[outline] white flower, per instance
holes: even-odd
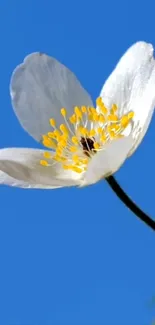
[[[73,73],[55,59],[40,53],[34,53],[26,57],[23,63],[17,67],[13,73],[11,81],[11,95],[13,108],[23,128],[38,141],[48,148],[48,151],[29,149],[21,149],[13,148],[0,150],[0,183],[15,186],[27,188],[55,188],[67,186],[83,186],[94,183],[118,170],[124,162],[137,148],[145,134],[151,120],[155,104],[155,61],[153,57],[153,46],[144,42],[138,42],[128,49],[104,85],[94,107],[90,96],[81,85]]]

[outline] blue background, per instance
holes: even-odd
[[[151,325],[155,315],[155,307],[151,302],[155,293],[155,235],[147,226],[140,221],[122,204],[104,181],[93,186],[82,189],[64,189],[52,191],[24,190],[5,187],[0,188],[0,325],[88,325],[147,325]],[[129,0],[105,1],[41,0],[0,0],[0,75],[0,147],[40,147],[21,127],[12,111],[9,94],[9,82],[12,71],[28,53],[35,51],[45,52],[55,57],[70,68],[77,76],[95,101],[104,82],[120,57],[129,46],[138,40],[144,40],[155,44],[154,1]],[[155,167],[155,116],[145,138],[134,155],[129,159],[116,175],[123,187],[142,208],[155,217],[154,201]]]

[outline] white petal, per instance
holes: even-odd
[[[103,150],[95,154],[88,166],[88,168],[85,174],[84,181],[82,185],[86,185],[95,183],[101,179],[117,171],[121,166],[124,162],[127,157],[129,151],[130,151],[133,141],[132,137],[130,135],[129,137],[125,137],[121,139],[113,141]]]
[[[11,80],[10,89],[13,107],[16,114],[23,128],[37,140],[41,140],[42,135],[50,131],[49,119],[52,118],[56,119],[59,125],[64,122],[63,118],[60,114],[60,109],[65,106],[70,116],[73,112],[73,107],[85,105],[92,106],[91,98],[72,72],[59,62],[53,58],[41,53],[33,53],[26,57],[23,63],[18,66],[13,73]]]
[[[131,110],[135,111],[134,124],[134,130],[133,135],[134,141],[131,150],[130,154],[133,153],[141,141],[146,132],[148,127],[151,120],[152,115],[154,111],[155,103],[155,61],[153,55],[153,49],[152,45],[144,42],[138,42],[129,48],[120,60],[117,65],[115,69],[108,79],[105,83],[101,91],[101,96],[108,106],[114,103],[118,105],[119,109],[119,114],[122,115],[126,113]]]
[[[48,186],[49,185],[36,184],[32,184],[21,181],[17,179],[15,179],[11,177],[5,173],[1,171],[0,172],[0,185],[6,185],[14,187],[24,188],[25,189],[50,189],[59,188],[58,186],[54,187]]]
[[[43,150],[26,149],[16,148],[11,148],[7,149],[0,149],[0,167],[1,175],[0,180],[1,184],[13,185],[15,179],[15,184],[20,185],[24,185],[20,187],[25,187],[29,184],[29,187],[46,188],[52,188],[68,186],[75,186],[79,184],[79,178],[80,178],[79,174],[69,171],[65,171],[62,169],[60,164],[56,163],[55,165],[47,167],[40,165],[40,160],[44,159],[43,156]],[[7,179],[6,174],[8,177]]]

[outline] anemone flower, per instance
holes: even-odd
[[[118,185],[112,175],[120,168],[127,158],[133,154],[142,140],[148,128],[155,106],[155,64],[152,45],[144,42],[138,42],[129,48],[120,60],[116,67],[103,86],[94,106],[90,96],[72,72],[57,60],[42,53],[33,53],[27,56],[23,62],[14,71],[11,79],[10,90],[13,108],[22,126],[33,138],[46,147],[46,150],[16,148],[0,149],[0,183],[25,188],[35,188],[54,189],[62,187],[75,186],[81,187],[96,183],[102,179],[106,179],[114,190],[117,188],[117,195],[121,196],[118,192]],[[149,222],[154,222],[149,217],[145,216]]]

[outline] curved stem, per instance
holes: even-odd
[[[116,180],[113,176],[110,176],[106,178],[106,180],[110,186],[123,203],[135,214],[136,214],[138,218],[139,218],[144,222],[150,227],[154,230],[155,230],[155,221],[152,219],[139,208],[129,197],[123,190],[120,186]]]

